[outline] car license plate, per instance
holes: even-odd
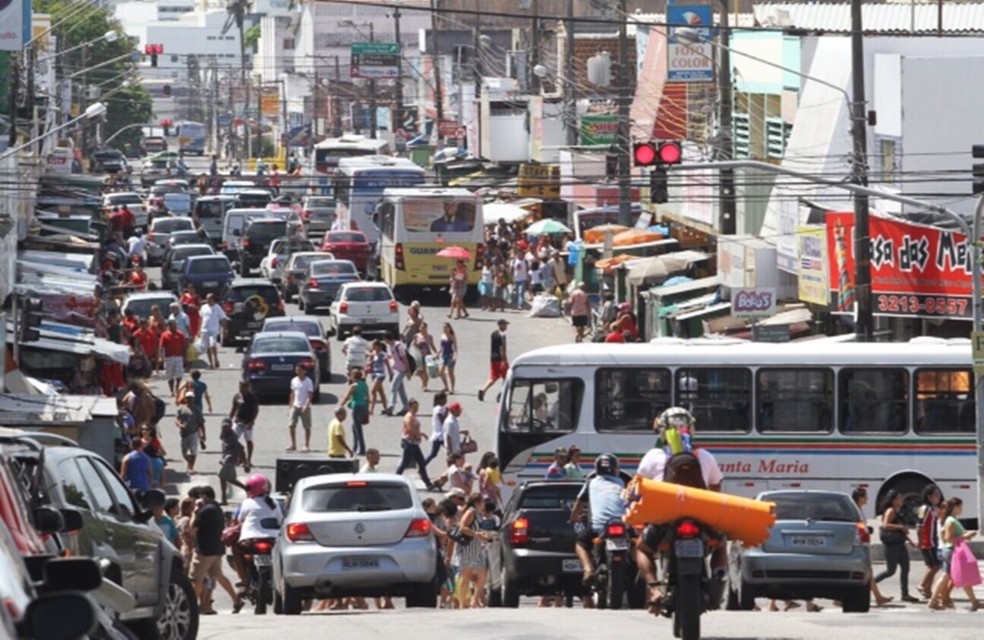
[[[268,566],[272,566],[272,561],[271,556],[267,555],[262,555],[258,554],[253,556],[254,565],[258,567]]]
[[[375,569],[379,568],[379,562],[378,558],[362,557],[355,557],[351,558],[342,558],[342,566],[343,570],[371,569]]]
[[[204,287],[216,287],[220,284],[219,283],[218,281],[207,281],[202,283],[203,288]]]
[[[562,571],[565,573],[576,573],[582,571],[582,567],[579,560],[575,559],[562,559]]]
[[[294,365],[287,363],[289,364],[275,364],[271,366],[271,370],[279,372],[282,371],[294,371]]]
[[[375,324],[378,320],[374,318],[365,318],[361,320],[363,324]]]
[[[827,539],[825,536],[811,535],[791,535],[790,540],[791,546],[801,548],[822,548],[827,546]]]
[[[250,329],[257,329],[261,327],[262,325],[262,321],[251,321],[247,323],[247,328]]]
[[[628,540],[621,538],[610,538],[606,540],[606,549],[610,551],[622,551],[627,549],[629,545]]]
[[[684,558],[698,558],[703,557],[703,542],[698,539],[693,540],[679,540],[675,541],[675,553],[677,557]]]

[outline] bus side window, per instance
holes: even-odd
[[[597,370],[595,381],[595,423],[597,431],[649,431],[656,416],[670,406],[670,373],[668,369],[656,369],[628,368],[606,369]]]
[[[677,405],[688,408],[694,416],[699,429],[718,432],[749,432],[752,422],[751,410],[752,402],[752,375],[750,370],[743,368],[708,367],[679,369],[676,374]]]
[[[904,369],[890,369],[878,371],[844,368],[839,373],[841,431],[845,433],[904,433],[908,428],[908,372]]]
[[[972,387],[972,375],[970,369],[919,369],[915,374],[915,398],[914,429],[916,433],[973,433],[975,429],[975,414],[974,391]]]
[[[826,433],[830,431],[833,402],[833,372],[828,368],[770,369],[761,368],[757,371],[756,398],[758,428],[759,432],[819,432]]]

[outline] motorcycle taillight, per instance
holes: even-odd
[[[272,551],[273,543],[266,540],[259,540],[254,543],[253,546],[255,553],[262,554],[268,554]]]
[[[606,536],[610,538],[619,537],[624,537],[626,533],[626,528],[624,524],[619,522],[620,523],[613,523],[608,525],[606,531]]]
[[[700,529],[698,525],[692,521],[686,520],[678,523],[676,530],[676,534],[678,538],[691,539],[698,537],[700,534]]]

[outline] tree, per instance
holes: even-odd
[[[78,12],[78,0],[33,0],[33,11],[52,14],[52,21],[56,26],[52,31],[62,52],[83,43],[92,43],[56,57],[59,78],[72,80],[74,101],[82,111],[91,102],[102,101],[108,106],[102,133],[104,139],[130,124],[149,124],[153,111],[152,97],[141,85],[125,85],[127,78],[136,75],[139,56],[136,52],[137,40],[122,33],[121,26],[106,8],[97,6]],[[122,148],[139,143],[142,133],[139,127],[133,127],[121,133],[113,140],[113,145]],[[110,43],[102,37],[109,31],[116,31],[119,37]],[[90,94],[91,87],[98,87]]]

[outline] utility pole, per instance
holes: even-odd
[[[340,59],[339,55],[334,55],[334,68],[335,82],[333,94],[334,103],[335,107],[333,111],[334,117],[334,125],[335,131],[333,137],[341,137],[344,132],[342,115],[341,110],[341,97],[338,92],[340,85],[340,79],[341,75],[340,68]]]
[[[619,22],[618,76],[618,125],[616,143],[616,150],[618,162],[619,208],[618,223],[630,227],[633,225],[631,195],[631,151],[630,128],[630,105],[631,95],[627,27],[626,0],[619,0],[618,9]]]
[[[370,94],[369,98],[370,126],[370,138],[375,139],[377,136],[377,107],[376,94],[377,84],[375,79],[371,79],[369,83],[369,90]],[[374,42],[374,23],[369,21],[369,26],[370,42]]]
[[[481,103],[484,68],[482,60],[482,44],[481,35],[482,19],[481,10],[482,4],[481,0],[475,0],[475,23],[473,31],[473,53],[474,59],[473,70],[475,78],[474,101],[474,122],[476,129],[474,139],[476,144],[474,149],[469,149],[472,155],[480,156],[482,134],[482,114]]]
[[[531,95],[539,95],[540,91],[540,79],[534,71],[535,66],[539,63],[539,49],[540,45],[539,30],[539,0],[533,0],[531,5],[533,14],[532,23],[532,33],[530,51],[528,58],[527,71],[528,84]]]
[[[9,140],[8,144],[11,149],[17,146],[17,112],[19,96],[20,68],[20,60],[19,56],[12,56],[12,66],[10,82],[10,90],[8,110],[10,121]]]
[[[574,0],[568,0],[567,13],[567,23],[565,29],[565,42],[566,54],[565,71],[564,106],[566,129],[566,141],[569,146],[575,146],[578,141],[578,133],[576,84],[574,80],[575,48],[574,20],[575,14]]]
[[[278,81],[280,87],[280,91],[282,114],[283,123],[282,134],[284,153],[284,167],[285,169],[290,153],[289,144],[290,142],[288,116],[288,107],[286,91],[286,82],[283,78]]]
[[[444,118],[443,105],[443,97],[442,78],[440,60],[440,42],[439,38],[440,32],[436,25],[437,19],[437,0],[430,0],[434,51],[433,63],[433,68],[435,79],[434,87],[435,89],[435,106],[437,121],[435,128],[437,132],[437,139],[439,143],[442,141],[440,135],[440,125]]]
[[[852,56],[852,102],[851,106],[853,147],[852,178],[856,185],[867,186],[868,182],[866,158],[866,112],[862,8],[862,0],[851,0]],[[857,304],[857,314],[855,332],[857,340],[863,342],[871,341],[874,333],[871,294],[869,207],[869,199],[867,194],[855,192],[854,201],[855,224],[854,231],[855,285]]]
[[[719,49],[719,138],[716,156],[719,161],[730,161],[733,157],[733,90],[730,45],[730,0],[721,0],[721,10],[719,24],[720,39],[724,40]],[[731,168],[720,169],[719,178],[719,198],[720,218],[719,227],[721,235],[734,235],[737,231],[736,219],[737,215],[735,184],[735,171]]]
[[[402,59],[403,55],[402,46],[401,28],[400,24],[401,14],[398,3],[394,7],[393,17],[394,21],[394,37],[397,47],[397,76],[395,86],[395,100],[394,111],[392,116],[393,124],[393,133],[401,129],[403,124],[403,115],[402,110],[404,97],[403,96]]]

